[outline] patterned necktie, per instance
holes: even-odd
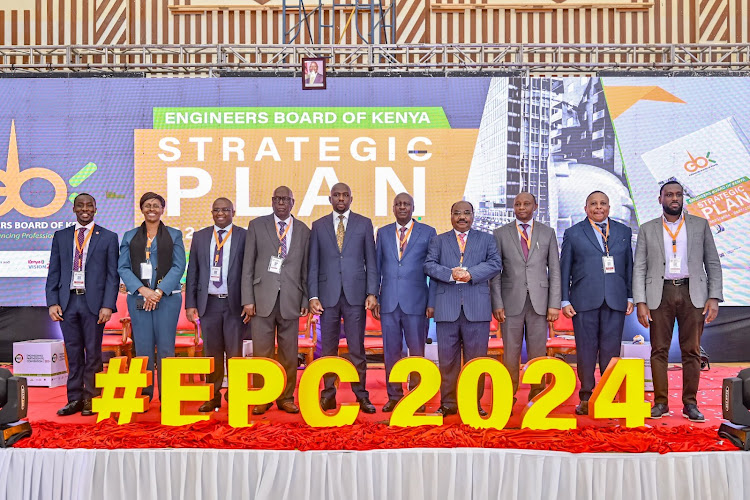
[[[337,232],[336,236],[338,248],[341,253],[343,246],[345,233],[344,220],[344,215],[338,215],[339,221],[337,228]]]
[[[279,234],[284,235],[280,240],[280,256],[282,259],[286,258],[287,252],[287,247],[286,234],[284,234],[284,231],[286,224],[283,220],[278,222],[279,230]]]
[[[461,239],[461,245],[463,248],[464,249],[460,251],[463,253],[465,252],[465,247],[466,243],[465,239],[467,234],[461,233],[458,234],[460,241]]]
[[[84,235],[87,228],[79,228],[77,236],[77,243],[75,251],[73,266],[73,271],[82,271],[82,253],[84,245]]]
[[[525,261],[528,259],[529,251],[529,244],[526,242],[529,241],[529,237],[527,231],[529,224],[522,223],[521,226],[523,230],[523,234],[524,238],[522,238],[521,245]]]
[[[214,261],[215,267],[219,267],[221,269],[223,265],[223,250],[224,252],[223,244],[220,249],[218,244],[215,246]],[[218,280],[212,282],[215,287],[218,288],[223,284],[223,271],[219,276]],[[226,230],[222,229],[218,231],[218,238],[219,244],[223,241]]]
[[[606,223],[596,223],[596,224],[600,229],[602,237],[602,246],[606,249],[607,242],[608,238],[606,233],[607,225]]]
[[[401,227],[400,230],[400,252],[401,256],[402,256],[405,250],[406,244],[407,246],[406,231],[407,231],[406,227]]]

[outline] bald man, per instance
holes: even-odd
[[[353,199],[350,187],[342,182],[332,186],[329,199],[334,212],[317,220],[312,225],[310,240],[308,284],[310,299],[310,309],[313,314],[320,314],[322,352],[323,356],[336,356],[338,352],[339,336],[342,318],[350,357],[359,375],[359,381],[350,385],[363,412],[375,413],[376,409],[369,399],[369,394],[366,388],[366,361],[364,345],[364,334],[366,319],[366,309],[373,310],[377,304],[378,284],[378,275],[373,225],[371,220],[350,210]],[[325,378],[320,403],[323,410],[336,409],[335,375],[329,373]]]

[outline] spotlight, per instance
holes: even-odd
[[[13,446],[18,440],[31,435],[31,427],[29,423],[21,420],[27,416],[28,392],[27,382],[25,378],[13,376],[9,370],[0,368],[0,448]]]
[[[722,388],[722,402],[723,418],[729,421],[721,424],[719,430],[719,436],[728,439],[739,448],[746,451],[750,450],[750,368],[739,371],[737,377],[724,378]]]

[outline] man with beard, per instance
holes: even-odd
[[[705,419],[698,409],[696,396],[700,375],[700,341],[704,325],[713,321],[718,313],[718,303],[722,301],[722,272],[720,260],[708,222],[704,219],[683,212],[683,188],[677,181],[669,181],[660,188],[659,202],[663,208],[663,216],[644,223],[640,228],[636,249],[633,276],[633,296],[636,303],[638,320],[646,329],[650,326],[651,348],[651,363],[654,385],[654,403],[650,418],[659,418],[668,412],[668,382],[667,373],[668,357],[675,319],[677,320],[683,371],[683,417],[702,423]]]

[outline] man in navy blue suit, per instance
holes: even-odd
[[[214,396],[199,407],[200,413],[213,411],[221,407],[221,389],[224,377],[224,358],[242,357],[242,345],[248,329],[242,318],[241,282],[246,236],[246,230],[233,224],[234,208],[231,200],[221,197],[214,201],[211,211],[214,224],[193,233],[186,279],[185,300],[186,318],[200,327],[205,345],[205,355],[214,358],[214,370],[208,377],[208,382],[213,384]]]
[[[350,211],[350,206],[353,200],[349,186],[339,182],[332,187],[329,199],[334,212],[317,220],[312,224],[309,252],[308,280],[310,312],[320,315],[322,351],[323,356],[336,356],[338,351],[340,325],[342,317],[350,358],[359,375],[359,381],[350,385],[363,412],[372,414],[376,411],[369,399],[369,394],[366,388],[366,360],[364,346],[364,334],[366,319],[365,309],[373,310],[377,304],[378,277],[373,225],[370,219]],[[321,394],[320,404],[324,411],[336,408],[335,375],[329,374],[324,377],[324,388]]]
[[[376,242],[378,269],[380,276],[380,302],[375,310],[374,316],[381,319],[384,348],[384,358],[386,369],[386,381],[390,378],[391,369],[402,356],[402,346],[405,339],[409,356],[424,356],[425,335],[428,319],[434,315],[435,282],[431,282],[429,287],[423,269],[430,240],[437,235],[433,227],[419,223],[412,218],[414,203],[413,199],[408,193],[399,193],[394,200],[392,209],[397,221],[378,229]],[[388,401],[383,408],[383,412],[391,412],[404,394],[401,383],[387,383]],[[417,382],[416,377],[412,376],[412,388]],[[418,410],[424,412],[424,406]]]
[[[451,206],[451,219],[453,230],[440,234],[431,240],[423,271],[436,281],[435,316],[437,333],[439,365],[442,379],[441,386],[441,405],[437,413],[448,415],[457,413],[457,381],[461,366],[461,348],[465,362],[487,355],[492,312],[489,281],[502,270],[502,262],[493,235],[472,229],[474,210],[470,202],[460,201]],[[481,376],[478,391],[478,406],[481,417],[487,415],[479,403],[484,390],[484,377]]]
[[[91,399],[99,393],[95,386],[95,374],[103,369],[101,348],[104,325],[115,311],[119,282],[117,270],[118,250],[118,238],[115,233],[95,224],[96,202],[92,195],[81,193],[74,198],[73,209],[77,219],[76,224],[56,232],[53,237],[46,288],[46,299],[51,319],[60,322],[69,365],[67,388],[68,404],[57,412],[61,417],[81,412],[83,416],[93,416]]]
[[[577,354],[577,370],[581,385],[579,393],[580,403],[575,410],[578,415],[588,415],[588,401],[595,385],[595,370],[598,359],[600,373],[604,373],[612,357],[619,356],[625,316],[633,311],[633,302],[631,285],[633,261],[631,242],[632,232],[629,227],[608,218],[610,208],[608,196],[600,191],[594,191],[587,197],[585,209],[587,218],[565,230],[562,246],[560,264],[562,288],[562,313],[573,321]]]

